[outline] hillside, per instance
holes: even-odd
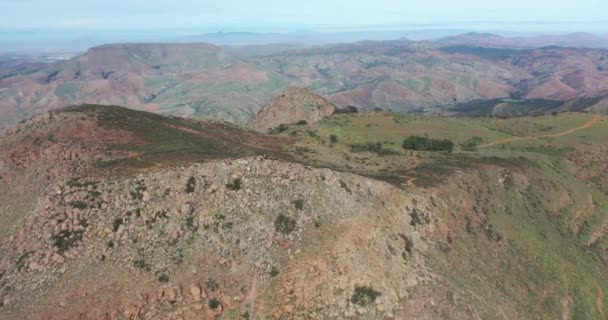
[[[248,123],[248,127],[265,133],[272,129],[279,127],[280,125],[300,123],[315,123],[324,118],[332,115],[336,110],[335,106],[325,99],[304,88],[292,87],[279,95],[268,105],[258,112],[254,118]]]
[[[608,290],[606,220],[608,178],[605,163],[608,123],[603,116],[581,113],[511,119],[426,117],[378,112],[335,115],[307,125],[288,125],[281,134],[268,136],[220,122],[191,120],[114,107],[88,105],[61,109],[27,120],[0,138],[0,319],[177,319],[273,319],[295,318],[349,319],[440,318],[465,319],[602,319],[608,306],[603,294]],[[412,135],[434,139],[448,139],[456,144],[452,152],[403,150],[402,141]]]
[[[14,123],[27,117],[67,105],[87,103],[124,105],[134,109],[187,117],[208,117],[243,124],[251,119],[279,93],[291,86],[307,87],[339,107],[353,106],[369,110],[379,108],[397,111],[422,111],[475,101],[508,98],[561,101],[594,97],[608,93],[608,51],[597,49],[550,47],[521,49],[517,47],[495,48],[474,42],[444,40],[435,42],[421,41],[370,41],[280,52],[274,48],[256,48],[256,52],[269,52],[261,56],[251,56],[234,47],[226,49],[207,44],[120,44],[97,47],[67,61],[21,67],[10,66],[0,72],[0,125]],[[245,47],[240,50],[246,52],[253,49]]]

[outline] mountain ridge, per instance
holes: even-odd
[[[302,49],[281,54],[274,50],[269,56],[242,56],[234,51],[207,44],[120,44],[95,47],[83,55],[68,60],[40,66],[33,66],[22,73],[11,71],[0,81],[0,114],[6,123],[18,121],[24,117],[66,105],[86,103],[126,105],[137,109],[181,116],[215,118],[242,124],[248,121],[277,94],[292,85],[311,88],[314,93],[323,96],[339,107],[353,106],[368,110],[379,108],[403,112],[417,111],[482,99],[515,98],[561,100],[602,95],[608,88],[608,54],[606,50],[552,47],[529,49],[486,48],[464,44],[443,46],[431,42],[397,41],[366,42]]]

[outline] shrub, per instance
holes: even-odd
[[[355,291],[351,299],[351,303],[356,304],[363,306],[374,302],[382,294],[370,287],[364,286],[356,286]]]
[[[344,108],[339,108],[335,109],[334,114],[345,114],[354,113],[358,113],[358,111],[357,107],[350,105]]]
[[[353,144],[350,146],[352,152],[370,152],[375,153],[379,155],[392,155],[397,154],[397,152],[393,150],[384,148],[382,143],[380,142],[366,142],[368,143],[360,144]]]
[[[443,151],[452,152],[455,144],[451,141],[446,139],[441,140],[418,136],[411,136],[403,141],[403,148],[407,150],[432,151]]]
[[[187,229],[193,232],[195,232],[198,230],[198,226],[196,224],[193,216],[190,216],[186,218],[185,223]]]
[[[213,310],[217,309],[220,305],[220,301],[218,299],[214,298],[209,301],[209,308],[213,309]]]
[[[330,138],[330,142],[333,143],[337,143],[338,141],[338,136],[334,134],[331,134],[329,138]]]
[[[312,130],[308,129],[310,130],[306,130],[307,133],[310,137],[318,139],[319,138],[320,138],[319,134],[316,131]]]
[[[344,181],[340,180],[339,183],[341,188],[342,188],[350,194],[352,194],[352,191]]]
[[[117,232],[120,227],[123,223],[124,222],[122,218],[116,218],[113,222],[113,232]]]
[[[187,182],[186,187],[186,192],[189,193],[193,193],[195,190],[196,184],[196,180],[194,177],[190,177]]]
[[[270,276],[272,277],[276,277],[280,273],[278,269],[279,268],[277,268],[273,266],[270,272]]]
[[[412,254],[413,252],[414,246],[414,242],[410,237],[402,235],[402,239],[403,239],[405,244],[404,247],[405,251],[409,254]]]
[[[28,258],[33,252],[31,251],[23,253],[18,259],[17,258],[16,264],[18,271],[21,271],[25,269],[26,267],[26,261]]]
[[[422,211],[417,208],[414,208],[410,213],[411,220],[410,225],[414,226],[419,225],[428,224],[432,221],[431,220],[430,216],[426,213]]]
[[[64,230],[58,234],[53,237],[54,245],[58,248],[60,253],[62,253],[68,250],[78,243],[78,242],[82,240],[83,234],[83,230],[74,231]]]
[[[304,120],[300,120],[294,124],[299,125],[307,125],[308,123],[308,121]]]
[[[167,274],[163,273],[158,276],[158,281],[164,283],[170,282],[169,281],[169,276]]]
[[[77,209],[83,210],[87,208],[88,208],[88,206],[85,202],[78,200],[77,200],[69,203],[70,206]]]
[[[236,191],[241,189],[241,182],[242,182],[240,178],[235,178],[237,179],[233,179],[231,183],[227,184],[226,186],[228,189]]]
[[[268,134],[279,134],[285,131],[289,128],[289,126],[285,124],[280,124],[280,125],[274,128],[268,130]]]
[[[286,235],[289,234],[295,230],[296,226],[296,221],[292,218],[289,217],[282,214],[280,214],[276,219],[274,223],[276,231],[282,233]]]
[[[480,143],[483,141],[482,138],[478,137],[472,137],[465,142],[461,144],[461,148],[466,151],[476,151]]]
[[[304,204],[304,200],[302,199],[298,199],[293,202],[293,205],[294,203],[296,209],[301,210],[303,210]]]

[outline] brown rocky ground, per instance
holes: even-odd
[[[265,133],[274,128],[287,124],[294,124],[299,122],[308,123],[314,123],[333,114],[337,108],[333,104],[324,98],[313,93],[309,90],[305,88],[290,87],[290,88],[275,98],[270,104],[265,107],[249,122],[248,126],[261,132]]]

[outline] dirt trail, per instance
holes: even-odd
[[[594,117],[582,125],[578,127],[572,128],[571,129],[554,134],[546,135],[534,136],[516,137],[504,139],[485,144],[478,147],[482,148],[489,147],[510,142],[541,138],[550,138],[559,137],[571,134],[577,131],[585,129],[593,126],[603,119],[603,115],[595,115]]]

